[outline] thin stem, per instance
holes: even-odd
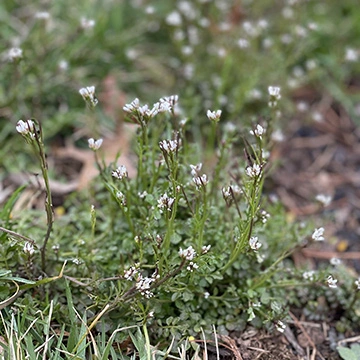
[[[45,190],[46,194],[45,205],[47,220],[47,229],[43,244],[40,250],[41,254],[41,268],[45,273],[46,263],[46,249],[47,245],[52,229],[54,218],[52,199],[51,191],[49,181],[48,173],[48,169],[45,152],[44,151],[43,136],[41,124],[38,120],[39,129],[39,133],[35,132],[35,141],[37,146],[37,150],[36,152],[40,160],[41,170],[45,185]]]
[[[2,231],[9,234],[10,235],[14,236],[27,241],[29,242],[36,247],[35,241],[25,236],[15,232],[2,227],[0,227],[0,231]]]

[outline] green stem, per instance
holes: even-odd
[[[52,202],[52,198],[48,174],[48,168],[46,160],[46,156],[44,150],[42,127],[39,121],[36,122],[39,124],[39,134],[35,133],[35,139],[37,147],[36,152],[39,158],[40,162],[42,175],[44,180],[46,196],[45,205],[47,220],[47,229],[43,244],[40,250],[41,254],[41,266],[43,271],[45,272],[46,266],[46,249],[48,241],[50,237],[50,233],[51,233],[54,220],[53,206]]]
[[[146,323],[144,323],[143,326],[143,330],[145,339],[146,347],[147,356],[147,360],[151,360],[151,352],[150,341],[146,325]]]

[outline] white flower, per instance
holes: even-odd
[[[209,292],[204,292],[204,298],[207,299],[209,298],[210,294]]]
[[[23,248],[23,251],[28,254],[31,255],[35,252],[33,244],[29,242],[26,242]]]
[[[261,264],[265,259],[265,254],[261,254],[257,252],[256,253],[256,258],[258,263]]]
[[[204,175],[198,176],[193,178],[193,181],[198,188],[206,186],[208,183],[207,175],[206,174],[202,174]]]
[[[334,266],[337,266],[341,264],[342,263],[341,259],[334,257],[330,259],[330,264]]]
[[[120,201],[121,205],[126,206],[126,198],[124,194],[120,191],[119,190],[116,194],[116,196]]]
[[[319,194],[316,196],[316,200],[322,204],[323,206],[327,206],[331,203],[332,199],[332,197],[330,196],[328,196],[324,194]]]
[[[197,263],[192,262],[191,261],[187,267],[187,270],[191,272],[192,272],[200,267],[196,264]]]
[[[89,148],[95,151],[98,150],[101,146],[103,142],[103,139],[93,140],[95,139],[91,138],[87,140],[89,141],[88,142]]]
[[[250,309],[249,307],[247,311],[249,315],[249,316],[247,320],[249,322],[251,321],[256,317],[254,311],[252,307],[250,307]]]
[[[60,60],[58,64],[58,68],[62,71],[66,71],[68,69],[69,65],[67,61],[65,60]]]
[[[359,277],[356,281],[355,279],[355,285],[357,286],[357,290],[360,290],[360,279]]]
[[[248,46],[250,45],[248,40],[243,38],[240,38],[237,42],[238,46],[242,49],[250,47]]]
[[[179,142],[176,140],[163,140],[159,142],[159,146],[162,151],[169,154],[174,152],[178,149],[179,145]]]
[[[260,138],[261,138],[264,133],[265,133],[265,129],[259,124],[257,124],[255,128],[255,130],[250,130],[250,134],[254,135]]]
[[[5,56],[6,60],[13,62],[22,58],[23,56],[23,51],[22,49],[17,47],[12,47],[14,48],[10,48]]]
[[[337,284],[338,280],[333,278],[332,275],[329,275],[326,281],[327,281],[327,284],[329,288],[337,288]]]
[[[93,107],[97,106],[98,100],[95,95],[95,86],[88,86],[90,87],[81,88],[79,91],[80,94],[87,103]]]
[[[271,135],[271,139],[275,141],[276,142],[280,142],[284,141],[285,137],[283,133],[280,129],[278,129],[274,131]]]
[[[150,277],[143,277],[140,275],[139,274],[136,285],[136,289],[140,291],[141,294],[146,298],[151,298],[154,294],[150,291],[151,285],[155,280],[155,278],[154,277],[148,278]]]
[[[270,217],[270,214],[268,213],[264,210],[262,210],[260,216],[261,214],[261,220],[264,225]]]
[[[142,199],[143,199],[148,195],[147,191],[142,191],[144,192],[138,192],[138,196]]]
[[[145,9],[145,13],[149,15],[153,14],[155,13],[155,9],[154,6],[149,5],[149,7],[148,5]]]
[[[190,164],[191,171],[191,175],[194,177],[197,176],[200,171],[202,167],[202,163],[197,163],[199,164],[193,165]]]
[[[359,57],[359,51],[355,49],[351,48],[346,48],[345,59],[345,60],[350,62],[354,62],[358,61]]]
[[[309,110],[309,105],[308,103],[304,101],[301,101],[296,104],[296,106],[298,111],[301,112],[305,112]]]
[[[270,97],[269,104],[267,104],[271,107],[275,107],[277,105],[277,101],[281,98],[280,89],[280,87],[270,86],[269,85],[268,90]]]
[[[35,18],[38,19],[46,20],[50,18],[50,16],[49,12],[41,11],[43,12],[38,12],[35,14]]]
[[[173,205],[175,200],[175,198],[170,197],[165,193],[166,194],[162,195],[158,201],[158,208],[162,210],[162,209],[166,208],[169,211],[171,211]]]
[[[129,270],[124,271],[124,278],[127,280],[131,281],[136,274],[138,274],[138,269],[136,267],[132,266],[128,269]]]
[[[256,252],[262,245],[258,240],[258,237],[251,237],[249,240],[249,242],[250,248]]]
[[[259,89],[255,88],[251,90],[250,90],[247,95],[248,97],[249,98],[253,100],[258,100],[262,98],[262,93]]]
[[[231,188],[233,192],[235,195],[239,195],[243,194],[243,192],[241,188],[237,185],[231,185]]]
[[[232,197],[231,190],[232,190],[230,186],[229,185],[226,189],[226,187],[222,188],[222,193],[223,197],[225,200],[232,199]]]
[[[252,166],[248,166],[246,169],[246,173],[249,177],[253,178],[259,176],[261,172],[261,166],[258,164],[254,163]]]
[[[179,253],[178,251],[180,257],[184,258],[189,261],[193,260],[196,256],[196,251],[192,248],[194,247],[190,246],[189,247],[183,250],[180,247]]]
[[[219,110],[214,111],[208,110],[207,112],[207,116],[209,120],[216,122],[218,122],[220,119],[222,112],[223,111]]]
[[[124,165],[120,165],[116,170],[112,171],[112,176],[120,180],[121,180],[128,177],[128,173],[126,167]]]
[[[308,33],[307,29],[301,26],[297,25],[295,27],[295,33],[300,37],[305,37],[309,34]]]
[[[171,111],[177,105],[178,101],[178,95],[171,95],[171,96],[160,98],[160,102],[162,110],[160,111]]]
[[[130,113],[132,113],[138,110],[140,106],[140,103],[138,98],[136,98],[129,104],[125,104],[125,106],[123,108],[124,111]]]
[[[285,330],[286,326],[283,322],[279,320],[279,322],[278,320],[275,324],[275,328],[280,332],[283,333]]]
[[[169,13],[166,18],[165,20],[167,24],[173,26],[177,26],[181,25],[182,21],[182,19],[180,13],[176,11],[172,11],[174,12]]]
[[[316,122],[321,123],[324,119],[323,115],[318,111],[315,111],[311,113],[311,115],[312,119]]]
[[[314,270],[310,270],[305,272],[304,272],[302,276],[305,280],[314,281],[316,273]]]
[[[71,261],[76,265],[80,265],[82,262],[79,258],[75,258]]]
[[[16,129],[20,134],[24,136],[29,135],[33,138],[35,138],[35,133],[34,135],[35,130],[35,126],[34,121],[30,120],[22,121],[24,120],[20,120],[17,122]]]
[[[85,30],[92,29],[95,25],[96,24],[95,20],[91,19],[88,19],[84,17],[82,17],[80,23],[81,21],[81,28]]]
[[[202,246],[202,254],[204,254],[208,253],[211,247],[211,245],[206,245],[208,246]]]
[[[323,241],[326,239],[323,236],[324,232],[324,228],[322,227],[315,229],[312,235],[312,239],[315,241]]]

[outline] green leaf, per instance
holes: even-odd
[[[337,347],[339,354],[344,360],[359,360],[360,358],[360,345],[358,344],[353,344],[350,349],[346,347],[341,346]]]
[[[23,185],[16,189],[10,197],[9,199],[4,206],[1,212],[0,213],[0,219],[4,220],[5,222],[5,226],[7,226],[10,218],[11,212],[17,200],[21,193],[26,187],[26,185]]]

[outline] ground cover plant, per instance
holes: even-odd
[[[271,334],[288,334],[295,325],[307,334],[298,318],[329,323],[328,349],[320,351],[314,339],[307,342],[320,359],[338,353],[346,360],[356,356],[357,346],[346,347],[345,339],[359,330],[359,279],[355,269],[336,258],[318,263],[298,262],[303,249],[316,251],[329,241],[324,224],[336,216],[329,211],[323,217],[295,219],[276,191],[279,169],[287,161],[277,154],[286,139],[287,122],[296,121],[306,125],[326,126],[329,102],[353,119],[349,129],[338,128],[340,133],[350,131],[357,140],[358,64],[360,53],[355,43],[360,31],[357,21],[359,10],[352,1],[319,3],[310,1],[261,2],[243,1],[130,1],[72,2],[64,0],[52,3],[5,1],[0,4],[2,35],[1,110],[1,156],[0,267],[0,356],[5,359],[85,359],[242,358],[251,358],[234,340],[250,329],[261,329]],[[326,189],[308,200],[318,209],[327,209],[332,199]],[[293,356],[305,356],[303,348],[293,341]],[[221,346],[231,348],[226,354]]]

